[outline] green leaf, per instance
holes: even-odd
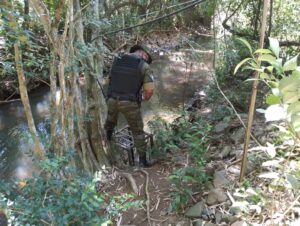
[[[296,56],[289,60],[284,64],[283,69],[284,71],[288,71],[295,70],[297,67],[297,63],[298,55],[296,55]]]
[[[270,80],[270,76],[266,73],[260,73],[259,75],[260,79],[263,79]]]
[[[253,58],[246,58],[243,60],[235,67],[234,74],[236,74],[236,73],[241,66],[248,61],[252,59]]]
[[[268,54],[265,54],[258,57],[259,62],[260,61],[262,61],[270,63],[271,65],[275,65],[279,62],[276,61],[276,57],[273,56]]]
[[[253,53],[256,54],[258,53],[263,54],[273,54],[273,52],[271,50],[267,49],[258,49]]]
[[[269,37],[270,48],[278,59],[279,57],[279,53],[281,49],[280,49],[278,40],[273,38]]]
[[[289,105],[288,109],[287,110],[288,114],[292,115],[297,113],[300,112],[300,101],[297,101]]]
[[[292,115],[291,120],[292,124],[295,129],[299,129],[300,125],[300,116],[298,115]]]
[[[297,92],[284,92],[283,95],[283,103],[286,104],[290,104],[294,103],[298,101],[298,97]]]
[[[26,43],[28,42],[28,40],[27,36],[23,35],[21,36],[19,36],[17,37],[19,41]]]
[[[248,41],[242,38],[237,38],[237,40],[238,40],[244,44],[248,49],[250,52],[251,55],[253,51],[251,46]]]
[[[289,76],[291,77],[286,77],[280,80],[279,85],[279,89],[283,92],[293,92],[297,91],[299,86],[300,86],[300,78],[293,76]]]
[[[293,188],[298,190],[299,188],[300,190],[300,183],[298,179],[293,175],[292,174],[288,174],[287,176],[287,180],[291,185]]]
[[[298,68],[292,72],[292,76],[297,77],[299,77],[300,79],[300,67],[296,67]]]
[[[277,96],[272,94],[270,95],[266,98],[266,102],[269,106],[270,105],[280,104],[280,98]]]

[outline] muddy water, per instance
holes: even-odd
[[[210,82],[210,77],[209,72],[212,68],[212,60],[213,54],[211,50],[197,50],[197,57],[188,50],[182,50],[178,52],[169,53],[163,52],[158,52],[151,67],[154,73],[155,81],[155,93],[149,102],[142,104],[144,119],[147,131],[147,122],[156,116],[160,116],[166,120],[171,121],[177,116],[174,110],[186,103],[188,99],[192,97],[196,91]],[[32,144],[25,135],[28,130],[24,111],[21,102],[14,102],[4,105],[0,105],[0,179],[7,179],[13,177],[22,178],[30,176],[35,169],[32,163],[30,155]],[[42,139],[47,140],[49,139],[47,124],[47,120],[49,120],[49,89],[42,87],[30,95],[32,111],[38,128],[42,135]],[[119,126],[125,125],[122,116],[119,121]]]

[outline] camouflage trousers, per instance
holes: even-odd
[[[134,143],[135,146],[140,157],[141,156],[145,156],[146,154],[146,147],[145,136],[143,128],[143,121],[140,109],[140,106],[136,102],[124,100],[118,100],[111,98],[109,98],[108,103],[108,113],[104,128],[107,130],[113,130],[117,124],[118,116],[119,113],[122,113],[124,115],[127,122],[133,135]]]

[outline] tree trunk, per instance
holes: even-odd
[[[22,63],[21,52],[19,46],[19,41],[17,41],[14,45],[16,66],[18,77],[20,94],[28,124],[30,132],[32,136],[34,143],[34,152],[39,158],[40,159],[44,159],[44,148],[39,138],[38,133],[36,129],[30,105],[28,94],[27,92],[26,81],[23,69]]]
[[[20,48],[20,43],[21,42],[17,41],[14,43],[15,61],[16,67],[19,85],[20,94],[21,98],[28,124],[29,130],[33,139],[34,143],[34,152],[39,159],[43,159],[45,158],[44,151],[44,147],[41,142],[39,138],[38,132],[37,132],[31,110],[30,103],[27,91],[26,82],[22,62],[22,56]],[[16,34],[17,34],[18,27],[17,22],[13,16],[8,12],[7,13],[8,18],[11,23],[16,25],[12,27]],[[10,4],[7,0],[4,0],[3,3],[4,7],[8,10],[12,8]]]

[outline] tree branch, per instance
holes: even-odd
[[[127,30],[141,26],[142,26],[158,21],[174,15],[191,8],[197,5],[206,1],[207,0],[198,0],[189,5],[171,13],[165,15],[148,21],[124,28],[115,30],[110,32],[105,33],[105,34],[94,37],[91,41],[92,42],[96,40],[98,38],[105,35],[110,35],[115,34],[119,32]]]

